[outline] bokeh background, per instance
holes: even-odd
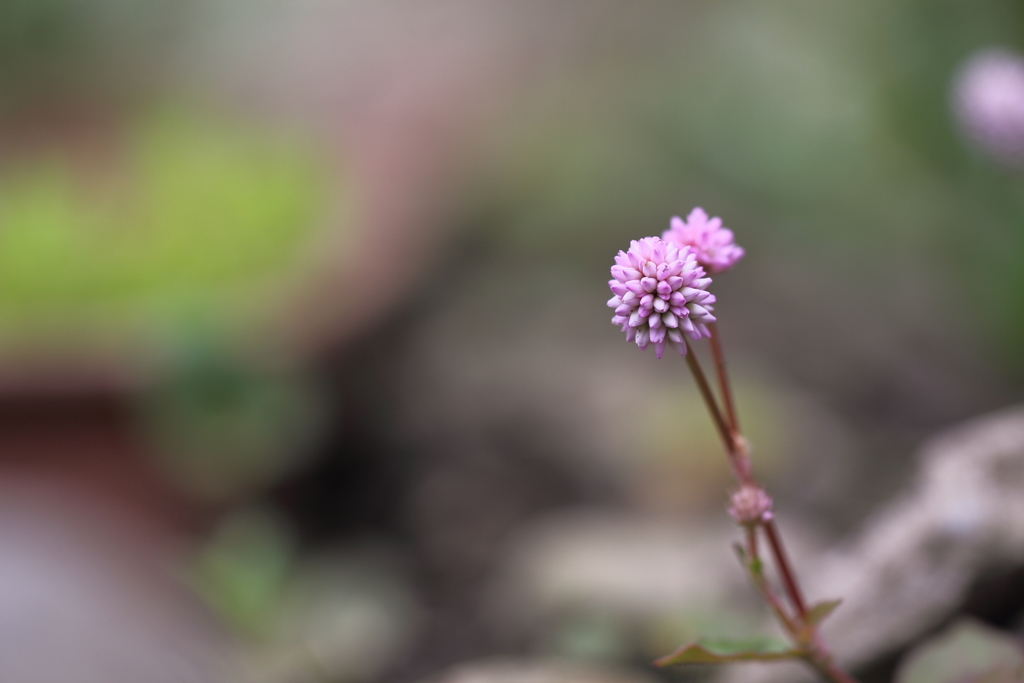
[[[748,256],[713,284],[744,425],[799,559],[852,538],[914,480],[920,444],[950,425],[1020,401],[1024,393],[1024,175],[963,132],[950,101],[958,69],[980,49],[1024,49],[1024,6],[1009,0],[732,1],[262,0],[1,0],[0,5],[0,679],[7,681],[226,681],[386,683],[444,677],[452,666],[500,656],[511,682],[517,662],[575,661],[615,680],[708,680],[709,670],[655,671],[646,663],[695,635],[757,632],[764,615],[729,558],[728,470],[683,363],[638,352],[608,320],[606,281],[614,252],[699,205],[733,229]],[[962,612],[1010,634],[1024,625],[1024,563],[973,577],[996,608],[963,599],[860,668],[867,680],[888,681],[904,652]]]

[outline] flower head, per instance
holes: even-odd
[[[670,228],[663,233],[662,238],[680,247],[689,246],[694,249],[698,263],[713,274],[727,270],[743,257],[745,251],[735,244],[732,231],[722,226],[722,221],[719,217],[709,218],[702,208],[698,207],[692,210],[685,221],[677,216],[671,219]]]
[[[653,342],[658,358],[662,357],[666,344],[671,343],[682,356],[686,353],[684,335],[696,340],[710,336],[706,324],[716,321],[711,310],[716,298],[706,290],[711,281],[697,262],[695,253],[688,247],[679,247],[655,236],[632,241],[628,251],[620,251],[611,270],[613,279],[608,282],[614,295],[607,304],[616,310],[611,322],[622,327],[628,341],[635,341],[642,350]]]
[[[1013,52],[1003,49],[987,49],[976,54],[965,62],[954,79],[951,96],[951,103],[962,130],[978,147],[999,162],[1009,166],[1024,166],[1024,58]]]
[[[737,524],[744,525],[750,525],[768,521],[772,516],[772,500],[761,487],[745,483],[742,487],[733,493],[730,500],[729,513]]]

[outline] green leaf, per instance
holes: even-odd
[[[760,575],[763,570],[763,564],[759,557],[748,558],[747,554],[743,546],[738,543],[734,543],[733,548],[739,559],[746,569],[756,575]]]
[[[806,621],[809,626],[817,626],[826,618],[842,603],[842,599],[836,599],[827,601],[820,602],[812,606],[807,612]]]
[[[786,643],[767,638],[759,638],[740,641],[710,641],[686,645],[671,654],[654,661],[656,666],[665,666],[677,664],[710,664],[752,661],[779,661],[804,657],[804,653],[789,647]]]

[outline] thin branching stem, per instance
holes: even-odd
[[[696,382],[726,449],[731,455],[735,450],[735,443],[732,432],[725,420],[703,372],[692,348],[687,341],[685,359]]]
[[[692,348],[687,342],[683,342],[687,345],[685,358],[724,445],[735,475],[740,481],[746,483],[750,482],[749,468],[744,454],[739,453],[734,432],[730,429],[725,420]]]
[[[784,586],[796,612],[801,620],[805,620],[807,615],[807,609],[801,590],[797,581],[776,526],[774,520],[769,520],[762,525]]]
[[[710,344],[713,358],[715,363],[718,382],[727,421],[729,426],[734,434],[739,434],[740,429],[737,416],[723,352],[720,341],[720,335],[715,321],[707,325],[711,334],[710,339]]]
[[[754,525],[745,526],[747,537],[745,564],[755,586],[781,625],[805,652],[804,658],[831,683],[858,683],[835,664],[831,654],[820,638],[816,625],[808,620],[808,611],[801,590],[773,519],[767,519]],[[745,442],[739,432],[724,357],[715,326],[711,324],[711,344],[721,393],[728,418],[724,417],[691,346],[686,342],[686,361],[722,440],[735,475],[742,485],[759,486],[752,477]],[[795,614],[791,618],[764,575],[757,540],[758,527],[763,528],[772,555]]]
[[[775,594],[763,573],[762,562],[759,556],[757,537],[757,530],[755,526],[745,526],[747,537],[747,547],[745,561],[746,567],[753,583],[760,594],[771,609],[782,627],[796,640],[799,635],[799,628],[786,612],[785,607]]]

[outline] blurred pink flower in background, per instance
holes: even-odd
[[[1024,164],[1024,58],[1008,49],[995,48],[977,52],[963,64],[954,78],[952,90],[952,106],[956,117],[965,135],[980,149],[1002,165],[1017,166]]]
[[[681,248],[656,237],[633,240],[627,253],[620,250],[610,271],[614,279],[608,282],[614,296],[607,302],[616,312],[611,322],[621,326],[629,341],[635,341],[642,350],[654,342],[658,359],[662,357],[666,343],[672,343],[681,355],[687,353],[683,334],[695,340],[711,335],[705,325],[716,321],[711,310],[716,297],[705,290],[711,282],[697,262],[696,254],[688,247]]]
[[[722,220],[718,217],[710,218],[702,208],[695,207],[685,221],[676,215],[671,219],[670,228],[663,233],[662,239],[679,247],[688,246],[693,249],[698,263],[714,275],[729,269],[744,256],[744,250],[735,244],[732,231],[722,226]]]

